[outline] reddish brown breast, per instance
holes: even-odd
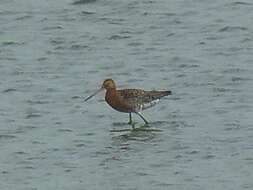
[[[126,112],[127,113],[131,112],[131,109],[118,94],[116,90],[117,89],[107,89],[105,99],[108,104],[113,108],[118,111],[122,112]]]

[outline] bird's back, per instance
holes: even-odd
[[[119,95],[121,100],[123,101],[136,112],[152,107],[158,103],[160,99],[161,98],[163,97],[171,94],[171,91],[146,91],[139,89],[125,89],[121,90],[117,90],[117,94]]]

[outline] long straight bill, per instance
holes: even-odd
[[[88,100],[97,94],[104,89],[102,88],[99,89],[94,93],[86,98],[85,99],[84,101],[87,101]]]

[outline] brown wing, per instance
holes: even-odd
[[[132,107],[134,111],[140,111],[144,109],[146,109],[153,106],[157,103],[158,103],[160,98],[168,95],[172,93],[169,91],[146,91],[139,89],[125,89],[123,90],[119,90],[117,91],[119,95],[122,99],[128,106]]]
[[[117,90],[118,95],[119,95],[122,102],[134,112],[140,110],[142,102],[141,101],[141,100],[144,96],[145,95],[145,91],[144,90],[136,89],[124,89],[122,90]]]
[[[122,90],[117,90],[117,91],[120,95],[121,97],[125,99],[129,99],[141,97],[145,94],[145,91],[140,89],[124,89]]]

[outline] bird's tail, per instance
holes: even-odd
[[[170,91],[162,91],[161,95],[162,93],[162,96],[167,96],[172,94],[172,92]]]
[[[161,97],[167,96],[171,94],[171,91],[151,91],[151,96],[153,100],[163,98]]]

